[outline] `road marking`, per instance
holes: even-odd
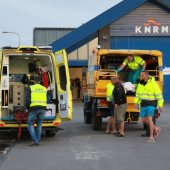
[[[4,154],[3,155],[7,154],[7,151],[10,150],[11,145],[15,142],[15,139],[9,140],[4,140],[0,139],[0,153]]]
[[[78,160],[99,160],[99,153],[95,150],[98,150],[94,147],[86,146],[83,147],[82,146],[80,150],[79,150],[76,148],[73,149],[73,150],[75,154],[75,159]]]
[[[71,139],[70,139],[69,143],[70,142],[71,149],[74,154],[74,159],[77,160],[99,160],[99,156],[100,156],[99,152],[97,148],[89,145],[90,137],[91,136],[88,136],[84,137],[75,137]]]
[[[4,156],[10,148],[6,147],[8,148],[4,148],[6,149],[2,152]]]

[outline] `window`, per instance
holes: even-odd
[[[3,74],[1,75],[6,76],[7,76],[7,66],[3,66]]]
[[[60,66],[59,69],[60,83],[61,88],[62,90],[66,90],[67,81],[66,76],[66,70],[64,65],[62,66]]]

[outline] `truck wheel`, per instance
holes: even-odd
[[[96,116],[97,111],[96,104],[97,103],[93,103],[92,108],[92,119],[91,126],[93,130],[100,130],[102,126],[102,117],[100,116]]]
[[[86,124],[90,124],[91,122],[91,113],[86,111],[88,110],[85,108],[84,109],[84,123]]]
[[[93,130],[100,130],[102,126],[102,118],[100,115],[99,117],[93,116],[92,119],[91,126]]]
[[[147,125],[143,123],[143,129],[146,130],[147,129]]]
[[[49,137],[54,137],[56,135],[56,131],[52,130],[47,130],[46,132],[46,136]]]

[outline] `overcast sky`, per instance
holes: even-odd
[[[11,33],[5,34],[2,33],[3,31],[14,32],[18,33],[20,35],[20,39],[21,45],[33,45],[33,29],[36,27],[50,27],[54,28],[59,27],[78,27],[83,24],[110,8],[122,0],[62,0],[0,0],[0,8],[1,6],[0,13],[0,48],[3,46],[18,46],[19,42],[17,35]]]

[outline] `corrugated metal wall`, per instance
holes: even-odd
[[[147,2],[142,5],[134,10],[130,13],[125,16],[114,22],[110,25],[110,36],[170,36],[170,18],[169,11],[162,7],[156,3],[151,2]],[[157,22],[156,24],[160,23],[157,28],[155,24],[151,23],[151,24],[150,28],[149,27],[144,27],[144,24],[148,24],[148,20],[153,20]],[[168,34],[167,31],[167,27],[165,26],[168,26]],[[150,33],[149,30],[149,28],[150,29]],[[163,33],[162,31],[163,28]]]
[[[75,29],[73,28],[34,28],[33,33],[33,45],[38,46],[47,46],[55,41],[60,38],[72,31]]]

